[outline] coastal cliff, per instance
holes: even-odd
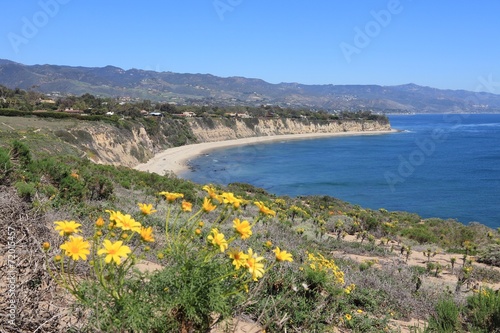
[[[97,163],[132,167],[147,161],[159,152],[172,147],[195,143],[222,141],[243,138],[289,134],[330,133],[361,131],[387,131],[391,130],[389,122],[366,120],[325,121],[302,119],[278,118],[193,118],[179,119],[159,119],[146,122],[128,121],[117,125],[104,122],[80,122],[77,126],[54,132],[59,138],[81,151],[82,155]]]
[[[274,119],[254,118],[240,119],[236,118],[230,119],[214,119],[192,118],[189,122],[193,135],[197,138],[198,142],[210,142],[252,137],[292,134],[325,133],[334,133],[360,131],[382,131],[391,129],[390,124],[377,121],[312,121],[305,119],[275,118]]]

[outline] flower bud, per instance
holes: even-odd
[[[96,227],[100,228],[104,226],[104,219],[101,217],[99,217],[95,223]]]

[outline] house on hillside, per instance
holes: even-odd
[[[185,117],[194,117],[197,115],[193,112],[185,111],[185,112],[178,114],[174,114],[174,116]]]
[[[51,99],[39,99],[39,103],[54,104],[57,102]]]
[[[82,114],[85,112],[82,110],[75,110],[72,108],[68,109],[66,109],[62,112],[73,114]]]

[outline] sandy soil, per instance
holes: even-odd
[[[396,256],[386,257],[368,256],[344,253],[343,251],[333,251],[332,255],[337,258],[347,258],[360,263],[370,260],[377,262],[374,267],[380,268],[384,262],[390,264],[397,260],[404,261],[410,266],[414,266],[427,267],[427,262],[440,263],[442,270],[437,277],[430,275],[425,277],[422,282],[425,284],[431,285],[435,288],[442,288],[443,291],[447,287],[454,291],[458,281],[458,276],[457,272],[461,271],[462,263],[461,256],[456,254],[438,253],[434,256],[428,258],[422,253],[427,250],[427,246],[415,246],[407,260],[405,255],[401,255],[399,251],[399,247],[396,246],[395,252]],[[391,326],[398,329],[403,333],[415,332],[416,327],[421,329],[425,327],[426,322],[415,319],[409,321],[395,320],[391,320]],[[500,289],[500,283],[490,283],[474,281],[469,284],[461,287],[462,292],[472,292],[473,288],[484,287],[488,287],[496,290]],[[479,267],[483,267],[500,271],[500,268],[479,263],[474,261],[474,257],[468,257],[473,260],[473,266]],[[360,241],[354,236],[349,235],[344,238],[345,241],[356,242]],[[452,256],[456,258],[455,269],[451,271],[451,260]],[[394,243],[385,246],[388,250]]]
[[[396,245],[394,252],[398,256],[384,258],[372,256],[366,256],[342,253],[342,251],[335,251],[331,253],[335,256],[333,257],[347,258],[361,263],[362,262],[368,260],[376,260],[380,263],[386,261],[389,263],[393,262],[396,258],[402,261],[406,261],[408,266],[414,266],[427,267],[427,262],[440,263],[442,270],[437,277],[430,276],[426,277],[426,282],[445,287],[446,285],[455,287],[458,279],[457,274],[462,269],[462,262],[461,255],[438,252],[435,256],[428,258],[422,253],[427,250],[427,246],[414,246],[408,260],[406,260],[406,255],[400,255],[399,249]],[[475,262],[473,255],[467,258],[473,260],[473,266],[487,268],[500,271],[500,267],[489,266],[481,263]],[[500,283],[489,283],[472,281],[476,284],[494,289],[500,289]],[[360,241],[354,236],[349,235],[344,238],[345,241],[356,242]],[[452,256],[456,258],[454,270],[451,269],[451,260]],[[385,246],[388,250],[394,244],[390,244]],[[472,289],[473,285],[470,286]]]
[[[377,135],[397,132],[397,130],[389,131],[374,131],[352,132],[328,133],[319,133],[297,134],[269,136],[243,138],[241,139],[202,143],[182,146],[168,149],[157,154],[147,162],[134,167],[138,170],[147,171],[162,175],[169,171],[178,175],[183,172],[188,170],[188,164],[189,160],[193,159],[202,154],[218,149],[244,145],[256,144],[275,141],[299,140],[339,136],[372,135]]]

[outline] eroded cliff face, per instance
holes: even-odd
[[[361,131],[389,131],[391,128],[389,123],[385,124],[374,121],[345,121],[341,122],[333,121],[310,121],[306,119],[262,119],[258,118],[240,119],[235,118],[231,119],[212,119],[194,118],[189,120],[192,132],[199,142],[209,142],[259,136],[267,136],[289,134],[324,133],[331,133]]]
[[[75,137],[72,143],[79,147],[84,156],[97,163],[105,164],[120,165],[132,167],[152,157],[155,152],[155,146],[153,141],[146,131],[144,127],[136,126],[129,128],[118,128],[112,125],[103,123],[96,124],[92,123],[82,123],[75,128],[69,130],[67,134]]]
[[[142,124],[130,122],[127,126],[119,127],[105,123],[81,122],[77,126],[66,131],[59,131],[59,137],[81,150],[83,155],[97,163],[127,166],[133,167],[150,159],[156,153],[170,147],[199,142],[211,142],[259,136],[267,136],[287,134],[322,133],[329,133],[359,131],[379,131],[390,130],[390,124],[372,121],[356,121],[330,122],[310,121],[306,119],[270,119],[250,118],[246,119],[228,118],[192,118],[179,120],[159,120],[155,126],[147,128]]]
[[[108,127],[105,132],[94,128],[89,129],[89,133],[94,139],[91,146],[95,151],[100,163],[109,164],[117,164],[127,166],[133,166],[143,160],[147,160],[154,155],[154,147],[153,142],[146,132],[144,128],[140,127],[129,130],[114,130],[110,131]]]

